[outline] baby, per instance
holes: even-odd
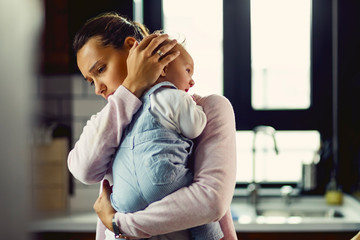
[[[142,96],[143,105],[135,115],[131,123],[125,130],[117,153],[112,166],[113,181],[114,185],[111,200],[114,209],[120,212],[135,212],[143,209],[153,202],[157,201],[177,190],[191,184],[193,176],[189,168],[189,158],[192,152],[193,144],[191,140],[199,136],[206,125],[206,115],[187,92],[194,84],[192,77],[194,69],[193,59],[183,46],[178,44],[174,49],[180,51],[180,55],[164,69],[156,84]],[[190,233],[194,239],[220,239],[223,235],[218,222],[212,223],[190,229]],[[160,50],[156,54],[162,55]]]

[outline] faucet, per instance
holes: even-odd
[[[247,189],[250,203],[254,205],[256,205],[258,201],[260,186],[256,181],[256,173],[255,169],[256,163],[256,137],[259,132],[271,136],[273,140],[274,144],[274,150],[277,155],[279,153],[275,137],[275,129],[273,128],[274,127],[261,125],[256,127],[253,130],[254,133],[252,151],[252,182],[248,185]]]
[[[293,187],[289,185],[285,185],[280,188],[281,196],[284,201],[285,205],[288,206],[291,204],[291,195],[293,192]]]

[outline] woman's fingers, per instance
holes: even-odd
[[[177,42],[175,39],[170,41],[169,40],[165,40],[165,42],[161,44],[161,45],[156,51],[157,57],[161,58],[166,55],[174,54],[175,51],[170,51],[176,46]]]
[[[154,56],[158,59],[163,57],[169,53],[176,46],[177,42],[174,38],[174,40],[169,40],[167,34],[158,35],[156,34],[152,34],[155,35],[150,37],[152,38],[149,38],[142,40],[138,47],[139,51],[144,51],[145,56],[150,57]]]
[[[146,49],[150,54],[163,42],[170,37],[166,34],[152,34],[150,35],[145,37],[140,43],[138,47],[139,47],[139,50],[143,50]]]
[[[147,47],[148,52],[151,56],[164,42],[166,44],[165,40],[166,41],[167,41],[169,36],[166,34],[162,34],[152,39]]]
[[[171,62],[177,57],[179,56],[180,52],[181,51],[173,51],[168,53],[163,57],[159,59],[160,64],[161,62],[162,68],[164,67]]]
[[[174,40],[168,40],[169,36],[166,34],[160,34],[156,33],[150,35],[146,37],[139,43],[135,42],[135,43],[130,50],[130,54],[132,54],[135,50],[136,48],[139,52],[143,51],[144,55],[144,56],[151,57],[155,57],[158,59],[162,58],[167,55],[169,55],[165,61],[166,63],[170,59],[172,60],[176,58],[177,54],[174,50],[174,52],[169,52],[176,46],[177,42],[174,38]]]
[[[129,52],[129,57],[132,53],[133,55],[133,53],[138,46],[139,44],[136,40],[130,49]]]
[[[139,49],[143,50],[144,49],[148,46],[152,39],[160,35],[156,34],[151,34],[143,38],[140,44],[139,45]]]
[[[131,48],[127,60],[127,66],[128,74],[122,85],[132,92],[135,96],[140,97],[144,91],[154,84],[158,79],[161,74],[161,72],[165,66],[176,58],[181,53],[174,48],[177,44],[176,39],[172,41],[168,40],[168,35],[165,34],[161,35],[153,34],[145,38],[139,43],[135,42]]]

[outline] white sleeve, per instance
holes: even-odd
[[[167,88],[161,88],[150,96],[151,106],[150,112],[156,117],[159,122],[166,127],[174,130],[188,138],[193,139],[199,136],[202,132],[206,125],[206,116],[201,106],[197,105],[192,96],[185,92],[180,90]]]

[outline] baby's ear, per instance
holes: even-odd
[[[162,77],[166,77],[168,66],[167,64],[162,71],[160,76]]]

